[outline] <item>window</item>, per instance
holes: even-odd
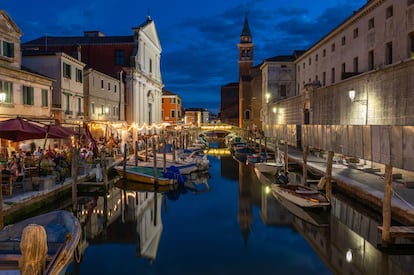
[[[69,114],[71,114],[70,109],[70,95],[66,93],[64,93],[65,103],[64,101],[65,105],[65,114],[71,115]]]
[[[409,57],[414,58],[414,33],[410,33],[412,34],[409,34]]]
[[[114,85],[114,93],[118,92],[117,91],[117,85]]]
[[[174,98],[170,98],[170,103],[176,103],[176,99]]]
[[[309,65],[311,65],[311,57],[309,57],[308,62]]]
[[[82,99],[79,97],[77,101],[78,101],[77,104],[78,102],[77,107],[78,115],[81,115],[79,116],[83,115],[82,108]]]
[[[342,63],[341,66],[342,73],[345,73],[346,71],[346,63]]]
[[[23,92],[23,104],[26,105],[34,105],[34,88],[32,87],[26,86],[24,84],[22,88]]]
[[[41,96],[42,104],[41,102],[42,106],[41,104],[42,107],[47,107],[48,105],[48,90],[46,89],[42,89],[41,92]]]
[[[111,89],[111,84],[108,82],[107,88],[109,92]]]
[[[374,68],[374,51],[372,50],[368,52],[368,70],[373,70]]]
[[[326,72],[323,72],[322,81],[322,85],[325,86],[326,86]]]
[[[77,68],[75,69],[76,73],[76,82],[82,83],[83,81],[83,71],[80,69]]]
[[[370,29],[374,28],[375,24],[374,23],[374,18],[370,18],[372,19],[369,19],[368,24],[368,29]]]
[[[287,65],[281,65],[281,68],[287,68]]]
[[[280,97],[286,97],[287,95],[287,90],[286,85],[282,84],[280,87]]]
[[[389,18],[393,16],[393,7],[392,5],[390,6],[386,9],[386,18]]]
[[[149,72],[152,73],[152,59],[149,59]]]
[[[319,55],[317,53],[315,56],[315,61],[319,61],[318,60]]]
[[[5,93],[5,99],[4,103],[12,103],[13,101],[13,83],[11,82],[5,81],[1,81],[0,79],[0,92]]]
[[[92,114],[95,114],[95,104],[93,103],[91,103],[91,110]]]
[[[357,38],[359,35],[359,29],[357,28],[355,28],[353,32],[353,38]]]
[[[124,59],[124,51],[122,50],[115,50],[115,65],[125,65],[124,62],[125,62]]]
[[[101,80],[101,88],[103,91],[104,87],[104,80]]]
[[[344,45],[346,44],[346,36],[343,36],[341,40],[341,44]]]
[[[332,68],[331,71],[331,83],[335,83],[335,68]]]
[[[2,56],[12,58],[14,58],[14,44],[6,41],[3,41],[2,46]]]
[[[245,118],[246,120],[250,120],[250,112],[251,111],[247,110],[245,112]]]
[[[323,57],[327,56],[326,55],[326,49],[323,49]]]
[[[331,46],[331,51],[334,52],[335,50],[335,43],[332,43]]]
[[[71,65],[64,62],[63,65],[63,77],[70,79],[71,79]]]
[[[174,118],[175,118],[175,110],[171,110],[171,117]]]
[[[390,42],[386,44],[385,49],[385,55],[386,53],[385,62],[387,64],[392,64],[393,60],[393,56],[392,53],[393,49],[392,46],[392,42]]]
[[[358,57],[354,57],[353,62],[353,69],[354,73],[358,73]]]

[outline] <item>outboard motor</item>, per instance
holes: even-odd
[[[289,181],[289,179],[286,174],[279,174],[277,178],[278,183],[281,184],[287,184]]]

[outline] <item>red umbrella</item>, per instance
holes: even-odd
[[[78,134],[77,132],[63,126],[55,124],[52,124],[44,126],[45,130],[47,133],[47,137],[50,138],[69,138],[74,135]]]
[[[4,121],[0,121],[0,138],[10,140],[16,142],[25,140],[45,138],[46,132],[44,128],[33,123],[27,120],[20,117],[9,119]]]

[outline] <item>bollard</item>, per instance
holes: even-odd
[[[46,232],[43,226],[38,225],[34,224],[30,224],[24,228],[20,244],[20,248],[22,256],[19,260],[19,268],[22,275],[40,275],[44,273],[46,264],[46,258],[48,249],[47,244],[47,237]]]

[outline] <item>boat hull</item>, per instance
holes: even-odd
[[[278,196],[283,198],[301,207],[308,208],[322,208],[330,206],[330,202],[324,194],[316,190],[314,190],[306,186],[298,185],[285,185],[274,184],[272,187],[272,192],[274,196]]]
[[[276,175],[282,168],[283,170],[284,165],[280,163],[272,162],[257,162],[259,163],[255,163],[255,168],[259,170],[262,173],[266,173],[272,175]]]
[[[125,176],[127,180],[140,182],[145,183],[153,184],[157,183],[159,185],[166,185],[173,184],[175,180],[163,176],[162,170],[157,168],[157,176],[154,172],[154,168],[150,167],[140,166],[126,166]],[[118,175],[124,176],[123,166],[116,166],[115,169]]]

